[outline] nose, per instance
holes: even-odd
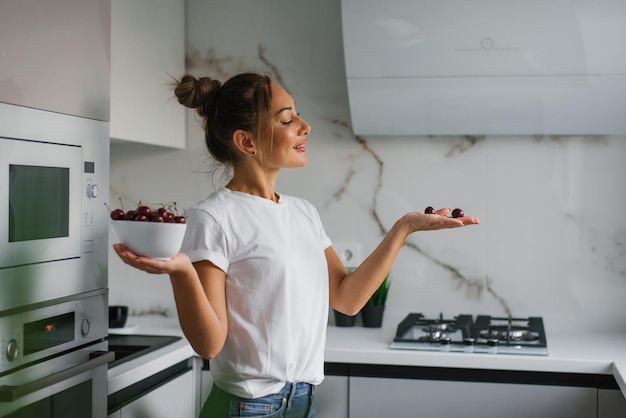
[[[310,133],[311,129],[311,125],[307,123],[304,119],[300,118],[302,123],[301,124],[301,134],[303,135],[307,135]]]

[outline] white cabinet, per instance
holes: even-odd
[[[126,405],[120,409],[110,414],[108,418],[170,418],[174,417],[181,418],[194,418],[194,370],[188,370],[187,372],[167,382]]]
[[[316,387],[315,393],[316,407],[316,414],[318,418],[348,418],[349,378],[346,376],[326,376],[324,380],[320,385]]]
[[[400,379],[383,378],[350,377],[349,404],[350,418],[378,418],[383,417],[414,418],[418,416],[433,418],[443,418],[467,416],[501,417],[514,418],[542,417],[559,418],[597,418],[597,388],[516,384]]]
[[[202,359],[202,366],[200,369],[200,381],[199,402],[197,403],[198,411],[198,415],[201,410],[205,402],[208,397],[213,385],[214,381],[208,366],[208,360]]]
[[[110,0],[58,0],[54,1],[21,0],[0,2],[0,102],[103,121],[109,121],[110,43]]]
[[[185,108],[176,101],[171,84],[173,79],[183,75],[185,68],[185,9],[184,0],[112,0],[111,5],[111,139],[129,141],[176,148],[185,148]]]

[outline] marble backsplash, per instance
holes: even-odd
[[[351,133],[344,77],[338,0],[325,0],[319,3],[276,1],[240,2],[187,0],[187,70],[193,74],[223,77],[246,69],[267,72],[294,96],[300,113],[313,127],[307,147],[308,167],[281,172],[277,191],[306,198],[318,208],[328,234],[335,243],[357,242],[367,255],[402,214],[427,207],[459,207],[481,220],[481,225],[455,230],[415,233],[408,239],[391,271],[391,284],[384,325],[393,327],[409,312],[450,316],[461,313],[544,317],[547,330],[571,330],[584,326],[626,333],[626,220],[619,212],[626,204],[623,182],[626,177],[626,137],[566,137],[562,136],[508,137],[403,137],[365,138]],[[178,207],[188,207],[226,181],[213,170],[203,149],[201,128],[190,112],[187,121],[187,150],[172,150],[133,144],[113,144],[111,151],[111,202],[120,198],[129,204],[177,200]],[[168,277],[143,274],[122,264],[111,251],[110,258],[110,301],[130,305],[135,314],[150,313],[176,315]],[[229,25],[220,15],[241,16],[255,39],[227,32]],[[294,6],[306,19],[294,23]]]

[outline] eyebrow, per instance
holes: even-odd
[[[285,111],[289,111],[293,110],[293,107],[291,106],[287,106],[278,110],[275,114],[275,115],[279,115],[281,112]],[[294,104],[295,106],[295,101]]]

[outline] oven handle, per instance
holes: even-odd
[[[44,388],[68,379],[85,372],[91,370],[115,360],[115,352],[97,351],[91,354],[92,358],[86,362],[80,364],[26,384],[19,386],[4,385],[0,387],[0,402],[11,402],[19,398]]]

